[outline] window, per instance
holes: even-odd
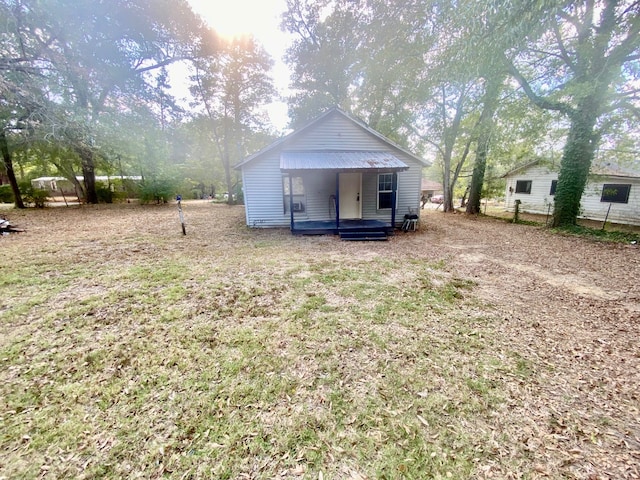
[[[302,177],[292,177],[293,195],[293,212],[304,212],[306,202],[304,186]],[[289,213],[290,198],[289,191],[289,175],[283,175],[283,210],[285,214]]]
[[[557,180],[552,180],[551,186],[550,190],[549,195],[555,195],[557,187]]]
[[[530,180],[519,180],[516,182],[516,186],[515,193],[517,193],[530,194],[531,192],[532,181]]]
[[[629,184],[604,184],[601,197],[601,202],[622,203],[628,203],[629,196],[631,185]]]
[[[392,209],[392,199],[394,183],[394,175],[395,174],[391,173],[378,174],[378,191],[377,198],[378,204],[377,209]],[[397,189],[396,191],[396,200],[397,198]]]

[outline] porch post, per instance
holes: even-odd
[[[336,200],[336,229],[339,229],[340,220],[339,217],[339,209],[340,205],[339,190],[339,172],[336,172],[336,196],[335,194]]]
[[[395,228],[396,206],[397,179],[397,172],[393,172],[392,177],[392,191],[391,206],[392,204],[391,213],[391,224],[392,228]]]
[[[293,189],[292,174],[290,171],[288,176],[289,180],[289,198],[290,220],[290,226],[292,233],[294,230],[294,221],[293,200]]]

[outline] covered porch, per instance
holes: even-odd
[[[374,232],[383,232],[388,235],[392,235],[394,230],[393,225],[389,222],[385,222],[378,220],[354,219],[342,220],[338,226],[335,220],[315,220],[297,221],[292,228],[292,233],[300,235],[315,235],[353,233]]]
[[[285,151],[280,156],[280,171],[287,176],[288,192],[294,192],[293,177],[306,178],[321,178],[324,186],[321,190],[329,195],[329,210],[319,218],[301,218],[294,213],[301,210],[294,200],[294,195],[289,195],[287,208],[290,219],[290,229],[293,234],[309,235],[338,234],[345,240],[385,240],[386,236],[392,234],[396,225],[398,172],[409,169],[406,164],[389,152],[381,151],[309,151],[299,152]],[[363,178],[371,179],[363,184]]]

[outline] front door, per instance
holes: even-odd
[[[339,215],[341,219],[360,219],[362,216],[361,199],[362,173],[341,173],[339,176]]]

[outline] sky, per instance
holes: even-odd
[[[284,54],[290,40],[289,35],[281,31],[279,27],[281,14],[286,10],[286,0],[187,0],[194,12],[200,15],[207,23],[222,36],[231,37],[252,34],[272,57],[275,63],[272,73],[276,87],[281,95],[286,95],[289,82],[289,70],[282,60]],[[288,121],[287,108],[284,101],[277,101],[267,107],[267,112],[274,127],[281,131],[286,128]]]

